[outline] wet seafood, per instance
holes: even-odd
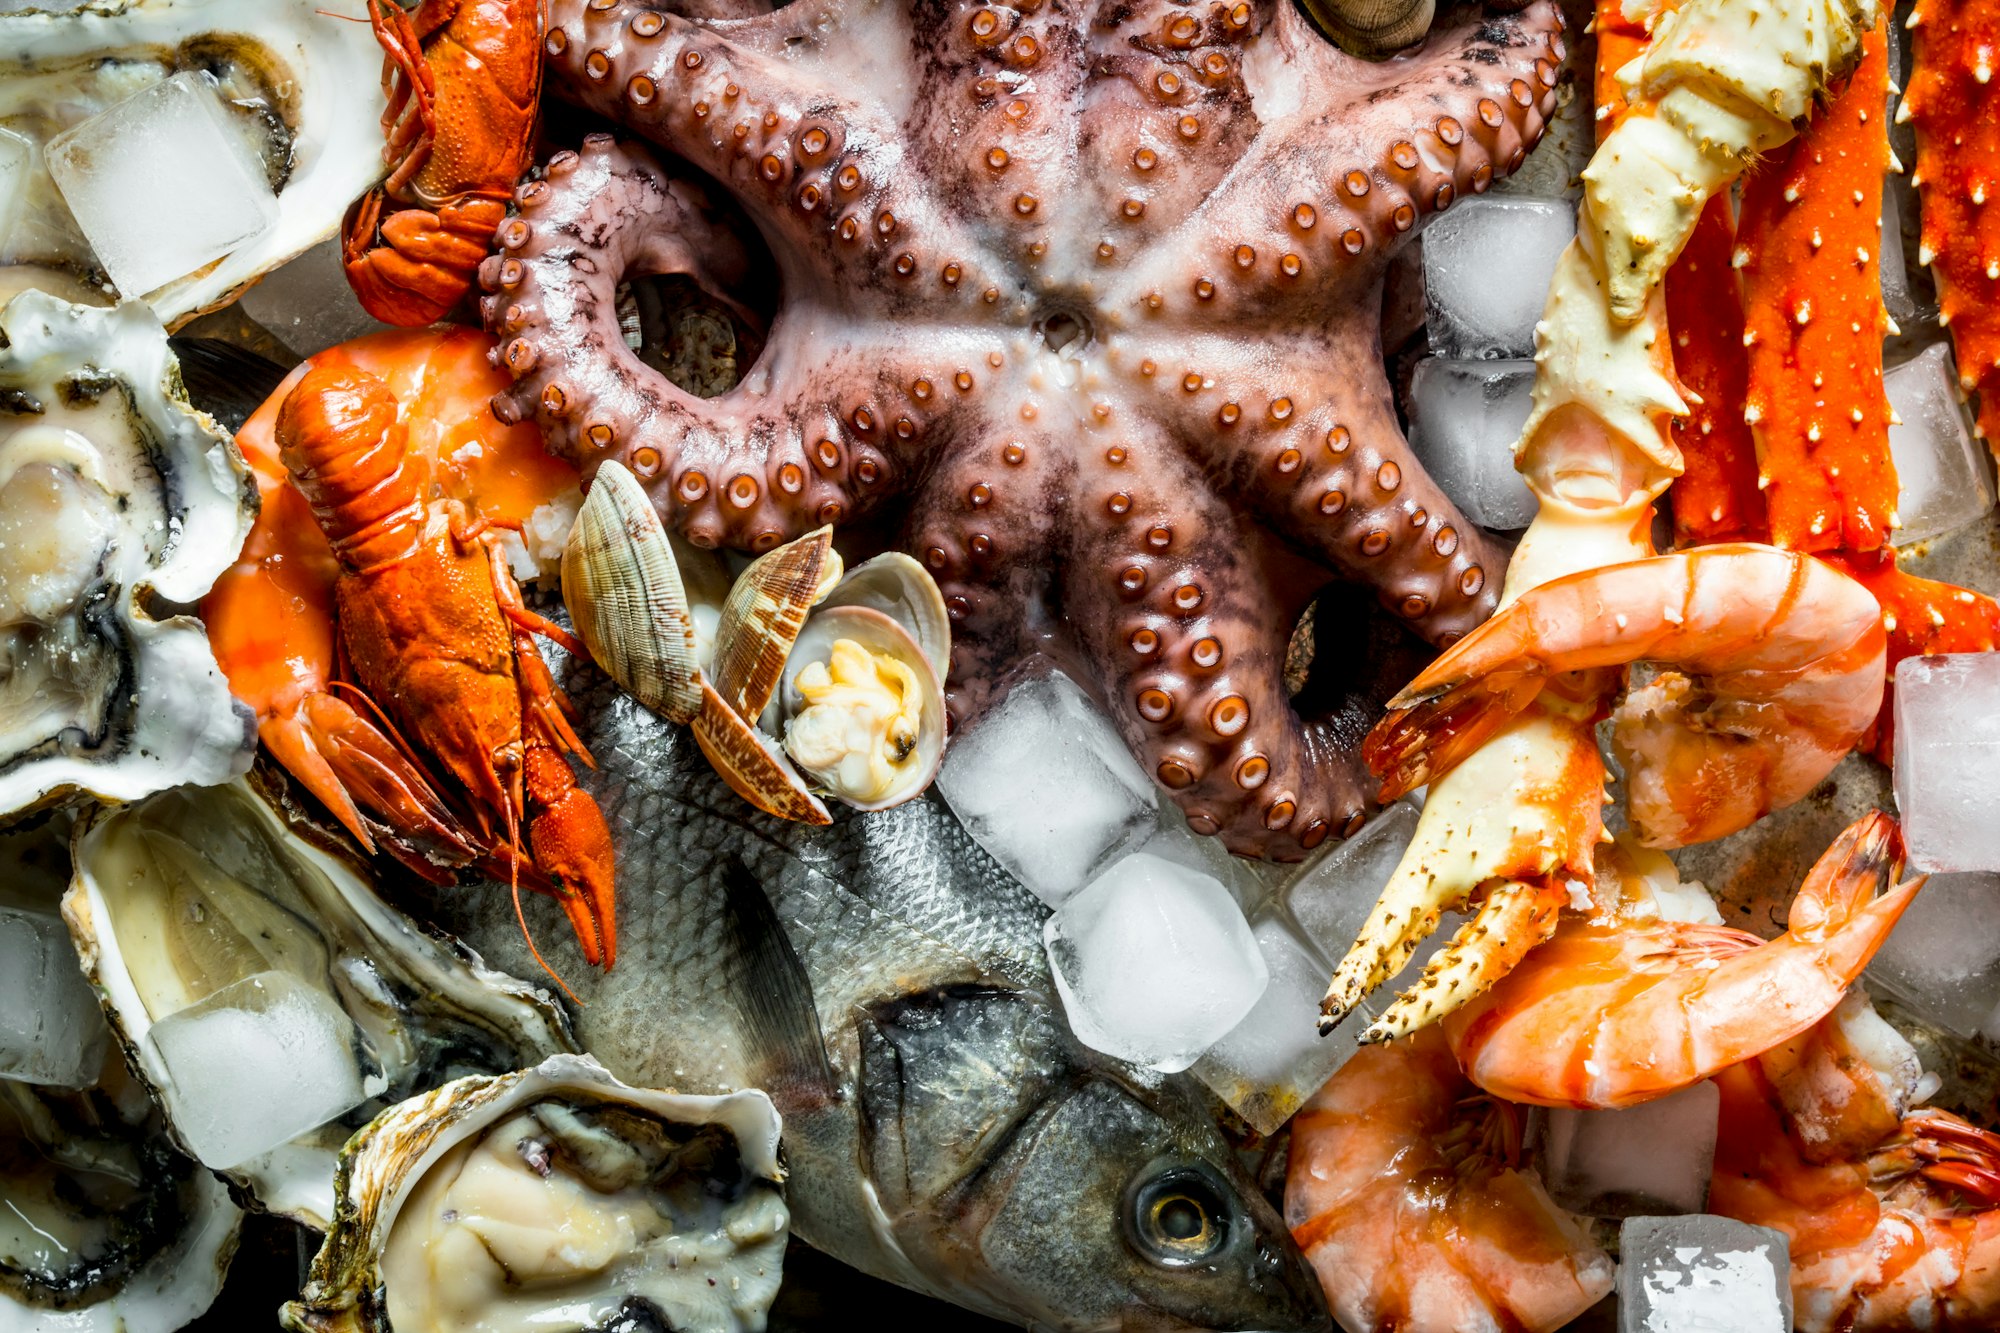
[[[1577,237],[1560,260],[1537,333],[1535,403],[1515,457],[1541,505],[1510,565],[1502,603],[1552,579],[1647,556],[1652,503],[1682,469],[1670,426],[1687,408],[1675,384],[1660,280],[1686,244],[1707,204],[1756,158],[1790,139],[1827,86],[1858,59],[1861,35],[1877,20],[1872,4],[1777,5],[1739,0],[1692,0],[1654,22],[1646,49],[1616,70],[1619,99],[1599,125],[1605,135],[1587,171]],[[1589,883],[1605,775],[1591,729],[1617,679],[1609,672],[1576,678],[1563,690],[1544,689],[1432,786],[1416,837],[1328,988],[1322,1009],[1323,1032],[1401,968],[1447,908],[1480,907],[1458,938],[1462,959],[1487,958],[1492,965],[1473,968],[1486,982],[1553,930],[1567,880]],[[1366,1030],[1372,1040],[1410,1031],[1472,998],[1473,988],[1444,989],[1462,969],[1414,986]],[[1625,32],[1599,55],[1614,60],[1632,52],[1632,36],[1620,17],[1605,25]]]
[[[1943,1111],[1920,1109],[1903,1114],[1885,1137],[1831,1154],[1807,1155],[1796,1140],[1794,1114],[1765,1071],[1746,1063],[1718,1077],[1723,1099],[1710,1207],[1718,1213],[1782,1230],[1790,1237],[1795,1326],[1802,1333],[1897,1333],[1914,1328],[1959,1333],[1990,1329],[2000,1317],[2000,1138]],[[1883,1106],[1873,1070],[1864,1067],[1842,1094]]]
[[[547,1327],[551,1308],[574,1326],[611,1327],[619,1318],[655,1320],[686,1333],[732,1333],[761,1328],[780,1278],[788,1219],[779,1187],[779,1120],[762,1092],[696,1097],[626,1087],[589,1058],[564,1055],[519,1073],[457,1081],[392,1108],[355,1136],[342,1155],[339,1210],[302,1297],[283,1308],[283,1325],[300,1333],[390,1333],[391,1329],[472,1328],[501,1333]]]
[[[425,325],[446,315],[471,289],[479,264],[487,255],[515,183],[530,164],[541,80],[542,0],[469,3],[464,0],[424,0],[413,11],[369,0],[369,16],[384,51],[385,157],[394,167],[387,181],[359,198],[343,224],[343,259],[358,300],[375,318],[398,325]]]
[[[1978,394],[1978,428],[1991,448],[2000,448],[2000,224],[1986,202],[1993,189],[1989,166],[2000,153],[2000,127],[1991,113],[1996,18],[1990,0],[1922,0],[1913,8],[1908,25],[1913,34],[1914,66],[1897,118],[1915,125],[1918,149],[1912,180],[1922,200],[1921,261],[1930,266],[1938,287],[1941,320],[1954,341],[1962,388]]]
[[[12,7],[0,15],[0,51],[6,52],[7,77],[0,81],[0,125],[28,140],[36,150],[27,170],[12,183],[20,213],[10,236],[0,236],[0,264],[31,264],[75,276],[100,300],[108,291],[101,268],[55,188],[39,151],[56,134],[178,71],[200,70],[217,79],[233,121],[261,160],[276,196],[276,222],[213,263],[144,294],[161,320],[176,327],[195,314],[221,306],[257,277],[332,235],[350,201],[381,174],[380,141],[374,123],[372,88],[380,53],[366,27],[350,20],[362,10],[357,0],[268,0],[223,5],[197,0],[135,0],[84,6]]]
[[[564,597],[586,647],[613,678],[669,720],[692,723],[697,742],[733,788],[764,812],[821,825],[830,819],[819,792],[860,809],[885,809],[921,794],[934,777],[944,752],[944,698],[939,675],[950,654],[949,620],[937,586],[913,559],[891,552],[846,573],[827,527],[757,557],[721,598],[706,644],[680,571],[684,561],[712,560],[703,553],[679,552],[642,488],[623,466],[609,459],[599,466],[564,555]]]
[[[544,992],[486,967],[461,947],[424,930],[380,899],[365,869],[342,844],[273,808],[246,783],[179,790],[86,817],[76,842],[76,876],[64,908],[84,962],[140,1079],[159,1093],[171,1120],[182,1107],[174,1072],[148,1035],[155,1024],[253,978],[279,972],[351,1019],[355,1074],[367,1098],[352,1112],[242,1163],[216,1163],[266,1209],[323,1229],[332,1213],[335,1156],[351,1131],[384,1108],[464,1074],[505,1072],[575,1048],[567,1023]]]
[[[502,879],[559,896],[594,961],[613,962],[616,950],[611,858],[600,817],[578,789],[562,752],[578,748],[530,634],[551,628],[522,607],[502,532],[539,526],[574,474],[542,455],[532,436],[492,422],[475,396],[486,380],[474,367],[486,340],[467,329],[363,339],[313,359],[273,394],[274,413],[253,418],[242,433],[273,511],[203,607],[232,689],[254,706],[265,746],[371,851],[377,841],[422,875],[441,881],[458,865],[500,866]],[[407,749],[408,737],[421,737],[430,759],[445,766],[466,809],[446,800]],[[351,669],[356,682],[337,689],[336,656]]]
[[[1336,1319],[1350,1333],[1384,1330],[1555,1330],[1610,1292],[1615,1265],[1575,1219],[1550,1200],[1538,1176],[1523,1163],[1521,1109],[1469,1088],[1440,1032],[1427,1028],[1398,1041],[1361,1051],[1346,1063],[1295,1118],[1285,1193],[1285,1217],[1324,1285]]]
[[[625,947],[654,964],[579,976],[581,1043],[625,1082],[705,1093],[754,1086],[767,1089],[785,1118],[789,1203],[799,1236],[864,1271],[1011,1321],[1076,1330],[1131,1323],[1218,1328],[1305,1329],[1324,1325],[1318,1284],[1182,1079],[1145,1076],[1078,1046],[1061,1016],[1042,945],[1043,907],[980,852],[933,796],[819,828],[748,815],[684,731],[579,674],[567,679],[601,769],[591,775],[618,839],[623,873],[650,889],[622,906]],[[529,960],[510,913],[485,890],[442,894],[444,923],[503,967]],[[558,939],[549,959],[567,972],[575,945]],[[540,900],[528,901],[531,923],[554,915]]]
[[[1877,812],[1847,829],[1814,867],[1791,907],[1790,929],[1772,942],[1722,925],[1573,916],[1491,988],[1443,1020],[1453,1054],[1474,1084],[1512,1102],[1585,1107],[1624,1107],[1663,1096],[1778,1046],[1831,1013],[1898,920],[1923,880],[1891,889],[1902,858],[1895,822]]]
[[[199,599],[233,558],[258,509],[248,470],[225,434],[186,404],[163,328],[142,304],[106,311],[71,305],[39,292],[25,292],[0,309],[0,817],[80,793],[127,801],[178,783],[215,783],[247,770],[254,742],[248,718],[231,699],[199,621],[159,609]]]
[[[1877,715],[1886,647],[1878,606],[1861,586],[1814,559],[1750,544],[1733,544],[1615,564],[1552,580],[1528,591],[1438,660],[1390,702],[1390,713],[1369,737],[1367,753],[1391,799],[1434,780],[1528,706],[1552,675],[1646,661],[1659,665],[1662,674],[1630,693],[1613,714],[1612,745],[1627,779],[1629,818],[1642,843],[1677,847],[1724,836],[1805,795],[1855,744]]]

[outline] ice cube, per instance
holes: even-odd
[[[277,204],[260,158],[233,124],[209,76],[187,70],[150,87],[71,127],[47,143],[47,160],[52,177],[100,261],[123,296],[137,298],[209,264],[267,230],[278,218]]]
[[[1970,1038],[1986,1028],[2000,1006],[2000,874],[1970,873],[1935,875],[1921,889],[1869,966],[1869,980],[1881,983],[1903,1003],[1941,1027]]]
[[[1993,819],[1993,793],[2000,788],[2000,653],[1971,653],[1908,658],[1897,666],[1894,685],[1894,788],[1910,865],[1924,871],[2000,870],[2000,820]]]
[[[1890,446],[1899,484],[1897,544],[1904,545],[1940,536],[1983,518],[1995,505],[1985,449],[1973,438],[1949,345],[1941,341],[1884,374],[1884,387],[1900,422],[1890,428]]]
[[[245,290],[238,300],[246,313],[301,357],[310,356],[330,346],[391,327],[374,319],[362,308],[347,281],[341,257],[341,240],[337,237],[305,251]]]
[[[1059,992],[1077,1038],[1094,1049],[1166,1072],[1184,1070],[1243,1020],[1265,991],[1270,973],[1249,926],[1226,888],[1211,876],[1150,853],[1136,853],[1118,861],[1058,908],[1045,925],[1044,936]]]
[[[1120,855],[1151,835],[1155,826],[1155,790],[1108,719],[1071,680],[1057,672],[1018,684],[999,706],[952,743],[936,785],[972,837],[1042,900],[1056,907]]]
[[[1619,1217],[1646,1214],[1698,1212],[1706,1203],[1718,1126],[1719,1092],[1713,1083],[1705,1081],[1653,1101],[1621,1110],[1548,1109],[1539,1114],[1535,1137],[1541,1172],[1551,1197],[1567,1210],[1588,1216]]]
[[[1434,219],[1423,233],[1423,259],[1429,348],[1439,357],[1466,359],[1529,358],[1534,354],[1534,329],[1541,316],[1558,259],[1574,235],[1576,209],[1563,201],[1491,197],[1470,199]]]
[[[34,145],[28,138],[14,132],[0,128],[0,260],[14,254],[13,233],[27,194],[28,174],[34,169],[35,155]]]
[[[1427,472],[1472,521],[1490,529],[1510,530],[1524,528],[1534,518],[1538,503],[1514,464],[1512,448],[1530,413],[1535,363],[1527,360],[1470,361],[1427,358],[1417,364],[1411,387],[1411,443]]]
[[[1227,887],[1247,917],[1261,911],[1289,867],[1232,855],[1218,837],[1198,835],[1191,830],[1182,811],[1170,801],[1159,802],[1156,830],[1135,849],[1154,854],[1216,878]]]
[[[1420,813],[1412,803],[1402,800],[1374,815],[1354,838],[1335,845],[1299,873],[1282,891],[1282,904],[1308,940],[1329,959],[1338,960],[1348,951],[1415,833]]]
[[[1785,1233],[1708,1214],[1682,1217],[1631,1217],[1621,1225],[1618,1288],[1621,1333],[1785,1333],[1792,1328],[1789,1246]]]
[[[68,931],[57,914],[23,907],[0,906],[0,1078],[70,1088],[94,1085],[101,1071],[108,1032],[98,1000],[82,972]]]
[[[366,1099],[357,1057],[360,1034],[351,1018],[330,995],[285,972],[267,971],[247,977],[155,1022],[146,1038],[166,1072],[165,1099],[174,1128],[191,1153],[212,1169],[225,1170],[273,1149],[348,1112]]]
[[[1297,937],[1280,913],[1265,912],[1250,929],[1270,975],[1264,994],[1247,1016],[1212,1046],[1193,1067],[1193,1073],[1262,1134],[1272,1134],[1353,1054],[1355,1043],[1336,1034],[1323,1038],[1317,1032],[1318,1006],[1330,974],[1330,964]]]

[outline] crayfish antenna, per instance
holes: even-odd
[[[513,800],[509,796],[503,796],[503,809],[506,819],[510,848],[513,854],[509,856],[510,874],[510,893],[521,933],[535,961],[564,994],[581,1009],[585,1004],[545,959],[538,947],[526,920],[520,897],[518,827]]]

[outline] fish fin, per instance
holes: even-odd
[[[741,858],[731,855],[722,862],[720,874],[725,896],[725,923],[737,953],[740,1004],[753,1057],[765,1073],[764,1085],[783,1109],[795,1103],[827,1104],[840,1098],[824,1042],[809,977],[766,892]]]

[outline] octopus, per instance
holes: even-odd
[[[1335,47],[1290,0],[799,1],[775,12],[678,15],[624,0],[552,0],[545,37],[549,87],[630,133],[590,135],[531,174],[480,273],[483,312],[513,386],[492,401],[503,421],[535,420],[552,448],[587,469],[616,458],[642,479],[667,521],[695,546],[765,551],[816,526],[883,517],[936,578],[955,623],[949,697],[955,726],[987,707],[1014,664],[1060,640],[1141,761],[1197,830],[1241,854],[1290,861],[1361,826],[1373,796],[1351,720],[1301,716],[1285,686],[1286,649],[1299,611],[1333,581],[1359,581],[1429,644],[1449,645],[1492,611],[1506,555],[1428,478],[1400,431],[1381,351],[1384,274],[1393,255],[1431,217],[1520,166],[1554,109],[1565,23],[1552,1],[1450,12],[1409,52],[1374,63]],[[618,285],[641,275],[678,275],[718,293],[774,261],[781,298],[762,351],[738,385],[697,398],[642,362],[620,336]],[[710,199],[718,183],[756,227],[766,258]]]

